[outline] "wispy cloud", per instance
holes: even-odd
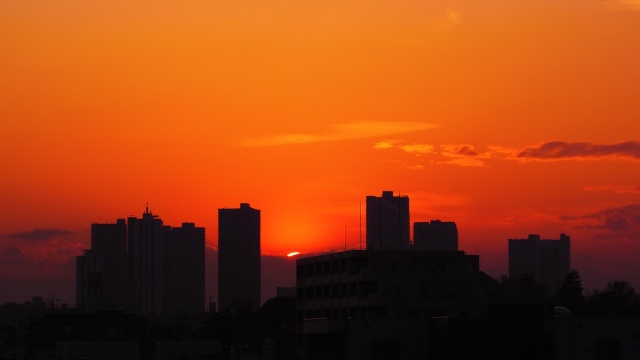
[[[452,10],[445,10],[442,15],[435,19],[430,22],[427,26],[427,32],[434,32],[438,33],[443,32],[450,32],[460,24],[462,20],[461,15],[458,11]]]
[[[463,166],[473,166],[477,167],[484,166],[484,162],[480,153],[476,151],[473,145],[463,144],[461,145],[445,145],[441,146],[441,154],[445,157],[449,159],[445,163]]]
[[[610,10],[623,10],[636,11],[640,11],[640,0],[609,0],[611,1],[606,1],[602,3],[603,7]]]
[[[625,185],[621,186],[603,185],[597,186],[584,186],[583,189],[587,191],[599,191],[612,192],[622,194],[640,194],[640,185]]]
[[[486,165],[488,160],[493,159],[501,160],[536,161],[581,160],[589,160],[609,158],[640,160],[640,141],[630,141],[613,144],[599,144],[591,142],[576,142],[554,141],[546,142],[520,149],[496,145],[487,146],[483,149],[478,149],[472,144],[444,144],[440,145],[428,144],[402,144],[402,140],[386,140],[376,143],[373,147],[379,150],[386,150],[394,148],[419,156],[429,155],[431,163],[459,165],[460,166],[481,167]],[[616,192],[634,192],[638,189],[617,189]],[[584,190],[604,190],[606,189],[587,188]]]
[[[441,145],[441,154],[450,160],[444,161],[444,163],[463,166],[481,167],[486,165],[486,161],[490,159],[505,159],[510,157],[517,153],[516,149],[495,145],[489,146],[485,149],[481,151],[476,149],[473,145],[467,144],[457,144],[453,145]]]
[[[397,41],[398,45],[405,48],[422,48],[428,45],[434,34],[445,34],[450,33],[456,30],[462,22],[462,15],[459,11],[452,9],[441,9],[441,10],[429,16],[423,18],[418,31],[410,37],[402,38]]]
[[[434,147],[433,145],[423,144],[413,144],[411,145],[403,145],[399,146],[399,148],[406,152],[411,153],[417,153],[422,154],[433,153],[434,151]]]
[[[501,146],[489,146],[483,151],[476,150],[475,146],[468,144],[447,144],[438,146],[430,144],[416,144],[398,145],[402,142],[398,140],[387,140],[375,144],[373,148],[383,150],[397,148],[407,153],[411,153],[417,155],[424,155],[429,154],[436,157],[431,160],[435,163],[449,164],[462,166],[479,167],[484,166],[487,159],[499,157],[506,158],[512,156],[517,153],[516,149],[509,148]],[[423,166],[413,166],[411,168],[419,169]]]
[[[242,146],[253,147],[287,145],[350,140],[380,137],[403,133],[428,130],[438,127],[434,123],[414,122],[390,122],[368,121],[361,122],[335,124],[331,126],[323,132],[311,133],[301,133],[281,134],[258,138],[248,139],[242,141]]]
[[[34,241],[45,240],[59,236],[65,235],[72,234],[72,232],[67,230],[55,229],[40,229],[36,228],[35,230],[17,233],[3,235],[3,237],[8,238],[22,240]]]
[[[377,149],[387,149],[391,148],[395,146],[394,143],[398,141],[390,140],[384,140],[386,141],[381,141],[375,144],[374,143],[374,148]]]
[[[422,154],[434,153],[435,146],[430,144],[409,144],[401,145],[402,141],[400,140],[385,140],[377,143],[372,146],[376,149],[383,150],[394,148],[397,148],[407,153]]]
[[[535,160],[542,161],[572,159],[594,159],[608,157],[620,157],[636,159],[640,159],[640,142],[634,141],[630,141],[614,144],[598,144],[590,142],[574,142],[553,141],[546,142],[536,146],[526,148],[516,155],[516,158],[520,160]]]
[[[464,144],[462,145],[442,145],[442,155],[449,157],[477,157],[480,155],[475,149],[473,145]]]

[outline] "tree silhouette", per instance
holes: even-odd
[[[523,274],[519,274],[511,277],[505,276],[501,276],[501,285],[508,294],[508,296],[514,299],[519,299],[538,300],[543,301],[545,298],[546,290],[545,286],[540,285],[536,283],[535,276],[533,273],[525,273]]]
[[[634,288],[626,281],[615,281],[607,283],[607,288],[603,291],[594,290],[587,295],[587,302],[588,310],[591,315],[602,316],[625,317],[640,317],[640,296],[636,293]]]
[[[585,297],[583,294],[584,288],[583,288],[580,274],[577,269],[572,269],[565,277],[562,284],[559,289],[556,299],[556,304],[567,308],[577,314],[582,314],[585,303]]]

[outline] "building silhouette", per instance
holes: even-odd
[[[100,255],[104,266],[102,274],[102,299],[101,310],[124,310],[126,302],[127,266],[127,227],[125,219],[117,219],[117,223],[95,223],[91,224],[91,251]]]
[[[175,314],[196,314],[204,311],[205,293],[205,227],[196,227],[194,223],[184,222],[181,227],[165,226],[163,235],[164,251],[164,278],[163,311]]]
[[[260,210],[252,208],[249,203],[241,203],[239,208],[224,208],[218,209],[218,301],[220,310],[224,310],[232,306],[250,309],[256,309],[261,306],[260,271],[261,262],[260,255]]]
[[[162,311],[162,300],[164,279],[163,268],[163,222],[158,216],[151,213],[147,208],[140,219],[133,216],[128,218],[128,286],[127,293],[129,310],[137,314],[147,314],[158,313]]]
[[[204,312],[205,292],[205,227],[195,227],[195,223],[184,222],[181,227],[172,227],[164,224],[158,216],[151,213],[147,207],[141,218],[131,216],[126,219],[117,219],[116,223],[99,224],[94,222],[91,227],[91,249],[85,250],[83,255],[76,257],[76,307],[84,312],[107,311],[127,311],[139,315],[166,313],[171,314],[195,314]]]
[[[443,222],[439,220],[432,220],[429,222],[414,222],[413,227],[414,231],[413,236],[413,250],[439,251],[458,251],[458,231],[455,222]]]
[[[565,277],[570,271],[570,237],[564,234],[560,234],[560,240],[541,239],[538,234],[531,234],[525,239],[508,239],[508,249],[509,277],[515,279],[524,276],[531,276],[537,285],[546,287],[546,294],[549,296],[555,296]]]
[[[103,310],[104,300],[104,259],[102,255],[95,251],[89,250],[83,250],[84,254],[76,257],[76,307],[82,311],[87,312],[93,312]]]
[[[394,196],[392,191],[383,191],[381,197],[371,196],[366,196],[366,250],[406,250],[410,249],[410,224],[409,201],[408,196]]]
[[[296,263],[297,310],[298,326],[298,357],[306,359],[401,359],[430,358],[429,353],[434,347],[427,343],[431,334],[429,327],[432,319],[450,319],[487,318],[490,314],[490,305],[492,301],[492,289],[500,286],[498,282],[479,270],[479,255],[466,255],[463,251],[450,252],[390,250],[385,251],[352,250],[344,252],[334,253],[298,259]]]

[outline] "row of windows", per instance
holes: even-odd
[[[364,257],[354,257],[352,258],[335,259],[297,265],[296,272],[297,279],[304,278],[347,273],[351,275],[359,274],[361,270],[369,266],[369,259]],[[408,271],[415,274],[430,274],[456,272],[458,268],[456,259],[411,258],[408,264]],[[397,262],[382,263],[373,271],[380,272],[399,271],[398,267],[403,265]]]
[[[416,287],[406,287],[396,286],[379,289],[377,282],[371,281],[363,281],[359,282],[353,282],[336,284],[301,287],[297,288],[297,301],[350,298],[356,297],[360,299],[368,299],[372,293],[379,293],[381,298],[389,298],[410,297],[428,299],[453,299],[462,297],[467,298],[469,294],[466,284],[454,283],[431,283]]]
[[[407,309],[401,310],[394,314],[390,314],[388,307],[384,306],[365,306],[363,307],[353,307],[331,308],[303,310],[297,312],[298,321],[313,319],[345,319],[349,318],[356,319],[364,319],[387,318],[390,316],[401,318],[411,318],[415,319],[448,316],[447,310],[435,308],[431,309]],[[466,315],[468,313],[463,311],[462,316]]]
[[[328,260],[298,265],[296,274],[298,278],[318,276],[343,273],[356,274],[368,266],[368,258],[364,257],[356,257],[352,258],[348,258]]]
[[[363,299],[368,298],[369,294],[377,292],[378,286],[376,282],[355,282],[327,285],[311,286],[297,289],[297,300],[338,299],[336,298],[356,297]]]
[[[332,319],[344,319],[351,318],[355,319],[360,318],[360,319],[369,318],[386,318],[388,314],[388,308],[384,306],[373,306],[369,307],[347,307],[327,309],[318,309],[299,311],[297,313],[298,320],[300,321],[304,319],[317,319],[321,318]]]

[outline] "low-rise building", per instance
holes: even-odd
[[[461,251],[372,251],[354,250],[298,259],[296,272],[297,284],[298,354],[301,358],[362,359],[372,358],[373,353],[405,354],[397,359],[423,357],[429,352],[428,340],[431,319],[440,317],[453,318],[480,318],[489,316],[489,305],[492,300],[491,289],[498,285],[496,281],[479,270],[479,256],[467,254]]]

